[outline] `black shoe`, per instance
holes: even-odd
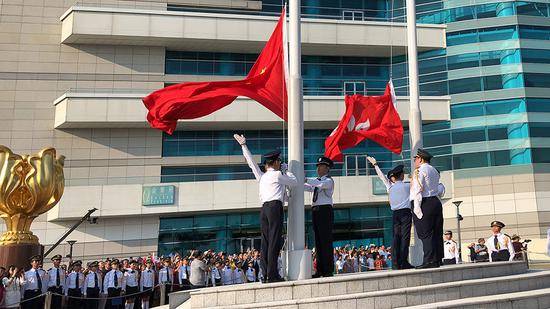
[[[400,269],[411,269],[416,268],[409,263],[406,263],[406,264],[400,267]]]
[[[266,280],[268,279],[263,278],[262,278],[260,282],[264,284],[269,282]]]
[[[285,280],[284,278],[278,277],[277,278],[271,279],[268,280],[269,283],[284,282]]]
[[[333,277],[334,274],[332,273],[326,273],[321,276],[323,277]]]
[[[423,264],[419,266],[416,267],[416,269],[423,269],[436,268],[440,268],[439,263],[435,262],[431,262],[429,263]]]
[[[316,273],[312,275],[312,277],[313,279],[322,277],[323,275],[319,273]]]

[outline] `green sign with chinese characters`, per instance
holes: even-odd
[[[372,180],[372,190],[374,195],[387,195],[387,190],[384,183],[378,178],[371,178]]]
[[[142,193],[142,205],[145,206],[166,205],[170,205],[174,204],[175,196],[175,185],[166,185],[164,186],[144,186]]]

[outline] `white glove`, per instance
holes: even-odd
[[[376,165],[377,163],[376,159],[374,157],[368,156],[367,155],[367,159],[372,165]]]
[[[236,141],[241,145],[245,145],[246,143],[246,138],[242,135],[234,134],[234,136],[233,136]]]
[[[286,171],[288,170],[288,165],[286,163],[282,163],[281,166],[281,171],[285,172]]]

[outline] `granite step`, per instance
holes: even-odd
[[[179,292],[170,294],[171,309],[185,302],[186,308],[195,308],[237,305],[251,303],[262,303],[272,301],[295,300],[319,297],[327,297],[408,288],[434,284],[521,274],[528,270],[526,262],[500,262],[498,263],[482,263],[455,265],[434,269],[366,272],[357,274],[341,275],[334,277],[268,284],[253,284],[226,286],[190,291]]]
[[[434,303],[422,305],[397,308],[400,309],[467,309],[546,309],[550,308],[550,288],[533,290],[487,296],[474,297],[468,298]]]
[[[438,302],[484,296],[491,297],[496,294],[512,293],[531,290],[550,288],[550,271],[530,271],[522,274],[476,279],[465,280],[403,288],[398,288],[372,292],[354,293],[342,295],[315,297],[311,297],[303,299],[292,299],[281,301],[269,301],[270,297],[266,297],[266,300],[237,305],[225,305],[209,306],[204,303],[200,305],[195,302],[195,306],[210,309],[218,308],[237,309],[267,308],[274,309],[314,309],[335,308],[339,309],[368,308],[381,309],[413,306]],[[178,308],[190,308],[184,304]],[[238,296],[246,299],[246,295]]]

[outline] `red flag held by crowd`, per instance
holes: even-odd
[[[403,133],[403,129],[400,118],[394,106],[395,97],[391,80],[387,85],[384,95],[378,96],[370,96],[354,95],[345,97],[346,110],[337,127],[325,141],[325,156],[337,161],[342,161],[343,158],[342,151],[355,146],[364,140],[369,139],[377,143],[391,151],[398,154],[402,152]]]
[[[143,102],[148,110],[147,119],[151,126],[171,134],[176,128],[178,119],[190,119],[199,118],[210,114],[230,104],[239,96],[245,96],[257,101],[281,118],[287,121],[287,92],[285,78],[285,64],[283,36],[283,31],[286,14],[284,8],[275,29],[255,63],[245,79],[236,81],[193,82],[183,83],[166,87],[156,91],[143,98]]]

